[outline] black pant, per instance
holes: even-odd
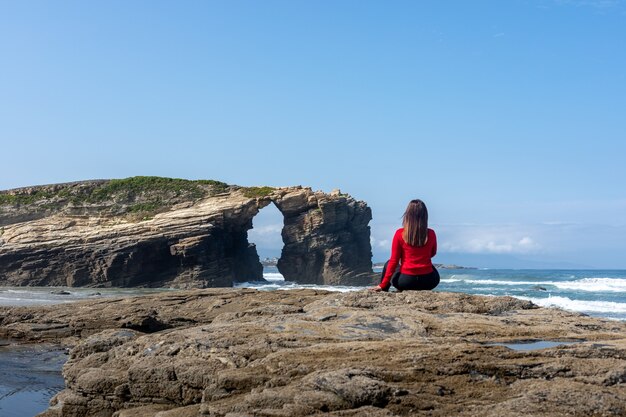
[[[433,271],[427,274],[417,275],[409,275],[400,273],[400,266],[398,266],[391,279],[391,284],[400,291],[409,290],[432,290],[440,283],[440,277],[437,270],[433,265]],[[389,261],[387,261],[382,271],[381,280],[385,275],[387,267]]]

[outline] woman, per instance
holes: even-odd
[[[396,231],[393,238],[391,257],[383,269],[381,283],[370,290],[375,291],[388,291],[391,284],[400,291],[407,290],[432,290],[440,283],[439,273],[432,263],[431,258],[435,256],[437,249],[437,245],[435,232],[428,228],[428,212],[425,204],[421,200],[417,199],[410,202],[403,216],[403,227]]]

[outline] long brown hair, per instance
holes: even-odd
[[[423,201],[416,199],[410,201],[403,216],[403,228],[404,228],[402,237],[407,244],[420,247],[426,245],[428,230],[428,212],[426,206]]]

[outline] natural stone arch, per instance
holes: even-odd
[[[104,207],[99,200],[74,201],[70,196],[91,195],[94,189],[107,185],[109,180],[32,187],[1,192],[0,204],[0,285],[55,285],[108,287],[113,286],[166,286],[182,288],[231,286],[236,282],[261,280],[263,272],[255,246],[248,241],[247,233],[252,227],[252,219],[264,207],[273,202],[284,217],[282,236],[284,247],[277,267],[286,280],[306,284],[354,285],[372,283],[370,232],[371,209],[366,204],[338,191],[329,194],[301,187],[272,188],[268,187],[246,187],[206,184],[211,190],[204,198],[196,198],[194,194],[177,200],[170,198],[168,205],[150,217],[132,220],[123,216],[133,204],[142,203],[141,199],[150,193],[162,195],[163,191],[150,189],[120,203],[111,197]]]
[[[278,270],[286,280],[303,284],[346,285],[366,285],[372,282],[373,276],[372,272],[370,234],[369,222],[372,218],[371,211],[367,204],[337,190],[329,194],[318,191],[314,193],[311,188],[291,187],[274,190],[262,203],[263,207],[273,202],[284,217],[284,225],[281,233],[284,245],[278,264]]]
[[[263,206],[259,206],[259,213],[253,217],[253,228],[248,231],[248,240],[251,245],[256,245],[257,251],[262,264],[264,259],[275,263],[280,257],[284,244],[281,233],[284,226],[284,216],[273,202]]]

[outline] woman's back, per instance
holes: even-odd
[[[396,231],[392,240],[391,257],[383,269],[381,283],[371,290],[376,291],[387,291],[391,284],[399,290],[431,290],[439,284],[440,280],[438,272],[432,263],[431,258],[437,254],[437,240],[435,232],[428,227],[428,211],[423,201],[416,199],[410,201],[403,216],[403,227]],[[399,272],[396,270],[400,264]]]
[[[431,229],[428,229],[426,243],[422,246],[413,246],[406,243],[402,236],[404,228],[400,228],[395,233],[392,245],[397,245],[400,253],[398,253],[401,264],[401,272],[405,274],[415,275],[426,274],[432,272],[432,263],[431,258],[436,255],[437,247],[436,233]]]

